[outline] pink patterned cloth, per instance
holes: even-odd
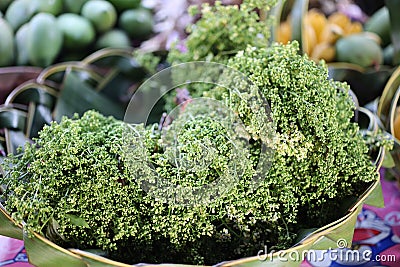
[[[28,267],[33,266],[28,263],[28,259],[25,251],[23,241],[18,240],[2,236],[0,236],[0,266],[21,267]]]
[[[346,251],[350,251],[350,249],[337,250],[333,253],[327,254],[320,258],[314,256],[314,260],[307,260],[302,263],[301,267],[344,267],[348,266],[359,267],[375,267],[379,266],[394,267],[400,267],[400,191],[397,183],[387,181],[382,178],[381,181],[385,205],[383,209],[364,205],[363,209],[358,216],[355,231],[353,238],[353,249],[357,249],[360,253],[359,257],[342,256],[341,260],[337,252],[344,251],[344,253],[339,255],[345,255]],[[367,250],[371,252],[365,255],[369,257],[362,257],[361,252]],[[350,256],[355,254],[346,254]]]
[[[400,267],[400,192],[397,183],[387,181],[382,178],[382,185],[385,204],[385,208],[376,208],[365,205],[361,213],[359,214],[353,239],[353,246],[360,251],[370,250],[372,254],[369,254],[371,261],[366,261],[362,259],[354,260],[342,260],[340,259],[334,260],[328,254],[323,256],[323,260],[314,261],[310,260],[302,262],[301,267],[347,267],[345,266],[368,267],[382,266],[391,267]],[[30,266],[22,241],[0,236],[0,266],[15,267],[26,267]]]

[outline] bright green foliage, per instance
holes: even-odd
[[[279,206],[276,192],[265,194],[261,191],[255,195],[248,195],[249,178],[253,175],[253,162],[257,161],[257,145],[253,145],[254,156],[231,137],[225,126],[230,122],[219,116],[206,116],[200,106],[189,106],[164,134],[151,126],[146,129],[138,125],[130,131],[120,122],[91,111],[84,114],[82,118],[66,119],[45,127],[34,145],[27,144],[23,155],[9,157],[5,166],[6,174],[1,183],[8,186],[2,196],[7,209],[17,222],[26,222],[26,230],[40,233],[61,245],[85,249],[98,247],[108,252],[111,258],[127,262],[151,262],[214,263],[256,253],[264,243],[277,243],[284,228],[275,222],[282,216],[275,210]],[[158,201],[141,189],[141,182],[151,182],[153,178],[162,178],[177,186],[202,186],[217,178],[224,173],[227,179],[235,179],[236,183],[230,190],[208,205],[185,206],[169,204]],[[231,163],[243,171],[240,182],[230,168]],[[179,164],[175,164],[171,151],[180,153]],[[128,149],[128,159],[124,145],[128,144],[124,138],[129,138],[129,143],[134,149]],[[209,154],[202,148],[204,144],[216,150]],[[236,145],[238,154],[232,154],[232,145]],[[207,165],[196,164],[205,158]],[[157,177],[151,170],[150,164],[155,168]],[[180,133],[175,141],[174,133]],[[187,163],[183,169],[181,163]],[[156,253],[161,251],[169,253]]]
[[[277,134],[269,140],[275,147],[276,152],[270,171],[263,173],[263,179],[259,187],[251,191],[251,180],[257,172],[264,126],[260,116],[261,105],[256,113],[248,105],[256,92],[240,92],[232,95],[224,87],[205,92],[208,87],[193,87],[192,96],[208,96],[226,103],[243,122],[248,136],[242,136],[246,144],[231,136],[226,126],[232,123],[225,115],[205,113],[200,104],[189,104],[167,129],[160,131],[154,126],[129,128],[121,122],[88,111],[82,118],[65,119],[44,128],[35,144],[26,144],[24,155],[10,156],[5,165],[6,175],[1,182],[6,188],[2,196],[7,209],[18,222],[25,221],[27,229],[39,232],[61,245],[83,249],[100,248],[108,252],[111,258],[127,262],[163,262],[209,264],[254,255],[267,244],[270,249],[286,248],[292,245],[298,230],[326,225],[343,214],[338,211],[342,203],[361,194],[376,178],[376,171],[368,156],[368,148],[359,133],[357,125],[350,122],[354,108],[347,91],[347,85],[329,80],[326,66],[317,64],[298,54],[298,44],[268,46],[269,22],[260,19],[255,7],[270,8],[276,1],[249,0],[240,6],[203,6],[201,20],[191,27],[187,43],[188,53],[172,50],[169,57],[171,63],[201,60],[222,62],[242,72],[258,86],[262,96],[269,102]],[[222,176],[231,186],[211,203],[185,206],[162,202],[154,197],[163,190],[147,191],[148,187],[172,184],[176,187],[199,187],[215,181]],[[148,58],[140,58],[150,68],[155,68],[156,62]],[[236,166],[238,173],[233,171],[232,166]],[[205,151],[204,146],[214,148]],[[230,79],[222,74],[221,79]]]
[[[259,48],[249,47],[230,60],[228,65],[240,71],[255,82],[270,105],[272,113],[272,118],[277,127],[275,160],[266,179],[275,183],[275,191],[281,191],[280,202],[280,213],[284,212],[293,207],[297,207],[293,212],[297,220],[286,219],[286,223],[290,225],[296,221],[296,229],[300,226],[309,227],[326,224],[339,217],[338,208],[347,197],[360,195],[377,176],[368,156],[368,148],[363,140],[356,124],[349,122],[353,115],[354,105],[348,95],[348,85],[328,79],[327,67],[322,64],[318,65],[305,57],[298,55],[298,44],[294,43],[286,46],[273,45],[269,48]],[[226,89],[218,88],[211,92],[206,92],[206,95],[222,99],[227,97]],[[238,101],[230,104],[238,111],[241,105],[247,105]]]
[[[70,247],[85,248],[97,247],[107,250],[112,250],[124,243],[130,237],[144,234],[139,219],[146,214],[141,211],[140,204],[141,194],[136,184],[131,181],[127,171],[121,162],[120,153],[123,130],[123,123],[111,118],[106,118],[95,112],[88,112],[80,119],[69,119],[65,118],[59,123],[54,123],[50,126],[45,126],[35,144],[26,144],[24,155],[9,158],[14,168],[5,165],[6,175],[2,183],[7,185],[5,203],[7,208],[17,222],[26,221],[26,229],[42,233],[61,244],[66,244]]]
[[[171,64],[196,60],[217,61],[239,70],[258,86],[260,93],[269,103],[276,132],[275,136],[267,134],[262,105],[251,102],[257,91],[231,93],[225,88],[215,88],[208,92],[210,86],[190,86],[192,97],[205,96],[220,100],[244,123],[243,127],[237,125],[237,118],[233,119],[223,113],[214,113],[197,102],[190,103],[168,127],[160,131],[157,126],[137,126],[129,127],[121,122],[89,110],[81,118],[66,119],[44,128],[35,144],[27,144],[23,155],[9,157],[4,166],[6,174],[0,182],[4,187],[1,200],[17,222],[26,222],[27,230],[41,233],[60,245],[82,249],[99,248],[107,252],[110,258],[126,262],[214,264],[223,261],[254,255],[267,244],[269,249],[282,249],[292,246],[298,231],[303,228],[313,228],[325,225],[345,214],[339,211],[342,204],[364,192],[377,175],[368,155],[368,148],[358,131],[357,125],[350,122],[354,108],[347,91],[347,85],[329,80],[326,66],[317,64],[298,54],[298,44],[268,46],[270,20],[261,20],[255,8],[268,10],[277,0],[245,0],[241,6],[203,5],[202,18],[190,28],[186,53],[173,49],[168,57]],[[178,188],[198,188],[217,181],[222,177],[224,189],[214,201],[185,206],[159,200],[169,194],[168,185]],[[268,172],[262,169],[262,180],[257,188],[252,188],[252,178],[261,174],[258,168],[262,141],[271,143],[275,149],[275,156]],[[136,58],[150,69],[155,69],[158,62],[151,57],[144,56]],[[183,190],[175,197],[190,201],[194,196]],[[247,132],[238,138],[231,134],[236,130]],[[235,87],[235,79],[221,75]]]
[[[134,50],[132,55],[134,58],[138,63],[141,66],[145,69],[150,73],[156,73],[157,71],[157,67],[160,62],[160,58],[153,55],[154,54],[149,53],[145,53],[139,50]]]
[[[100,248],[106,251],[111,258],[126,262],[163,262],[209,264],[254,255],[267,244],[270,249],[282,249],[293,245],[296,234],[301,228],[313,228],[328,224],[343,214],[339,211],[342,204],[364,192],[377,175],[368,155],[368,148],[359,133],[357,125],[349,121],[355,108],[347,94],[348,86],[328,79],[326,66],[317,64],[298,54],[298,44],[285,45],[274,45],[269,48],[248,48],[230,60],[229,65],[239,70],[255,82],[271,107],[277,135],[270,139],[276,150],[272,166],[256,189],[251,188],[252,179],[257,172],[263,123],[257,116],[258,112],[247,107],[256,92],[238,92],[232,95],[224,88],[215,88],[206,95],[223,101],[243,122],[248,135],[235,138],[229,126],[236,121],[223,112],[212,112],[200,102],[191,102],[168,127],[160,131],[157,125],[126,127],[123,123],[91,111],[84,114],[81,119],[65,119],[44,128],[35,145],[27,144],[23,156],[10,156],[5,167],[7,174],[1,183],[8,186],[2,196],[7,209],[18,222],[26,221],[27,229],[41,233],[61,245],[83,249]],[[171,184],[175,187],[200,187],[222,178],[230,185],[210,203],[197,203],[187,206],[162,201],[153,197],[164,192],[158,187]],[[222,74],[220,79],[230,79]]]
[[[213,7],[204,3],[200,11],[202,17],[196,24],[190,25],[188,29],[189,35],[186,40],[187,51],[183,52],[176,48],[172,48],[168,55],[168,60],[172,65],[178,63],[196,61],[210,61],[222,63],[227,63],[228,59],[232,57],[238,52],[244,49],[249,45],[256,47],[265,47],[269,46],[270,30],[272,23],[272,15],[261,19],[259,14],[256,9],[261,10],[262,13],[266,13],[278,2],[275,0],[244,0],[240,7],[236,5],[230,5],[224,6],[218,0]],[[197,97],[201,95],[203,91],[209,90],[209,87],[203,84],[193,84],[188,87],[192,96]],[[173,101],[174,96],[167,98],[167,111],[174,106]],[[196,7],[190,10],[193,15],[199,12]]]
[[[186,41],[188,52],[181,52],[177,49],[171,49],[168,60],[171,63],[175,63],[204,60],[211,61],[225,62],[239,51],[244,49],[248,45],[259,47],[266,47],[269,43],[271,20],[260,20],[260,17],[254,9],[259,7],[260,10],[267,11],[276,4],[276,0],[261,1],[245,0],[240,6],[234,5],[223,6],[218,0],[213,7],[207,4],[203,4],[201,11],[202,18],[196,24],[192,25],[188,28],[189,35]],[[197,13],[196,9],[192,7],[191,14]]]

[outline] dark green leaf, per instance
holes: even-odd
[[[17,152],[17,148],[19,147],[23,147],[24,144],[30,140],[25,136],[25,135],[23,132],[19,131],[7,130],[6,128],[6,133],[7,149],[7,153],[11,153],[15,154]]]
[[[0,110],[0,128],[15,129],[21,130],[22,132],[25,128],[26,124],[26,113],[19,110],[13,109],[8,109],[4,110]]]
[[[371,69],[364,69],[360,67],[353,64],[343,63],[333,63],[328,65],[329,73],[329,77],[334,80],[341,81],[346,81],[350,86],[353,91],[356,95],[358,99],[360,106],[363,106],[381,95],[386,83],[390,76],[393,72],[393,68],[386,66],[381,66],[379,70]]]
[[[291,20],[292,36],[291,40],[296,40],[299,42],[300,48],[300,52],[304,52],[304,44],[302,36],[303,34],[303,20],[307,11],[309,1],[307,0],[296,0],[293,5],[291,15]]]
[[[310,228],[308,229],[300,229],[297,235],[296,241],[295,242],[296,244],[300,242],[307,237],[317,230],[319,229],[317,228]]]
[[[106,115],[111,115],[119,119],[122,119],[124,114],[124,107],[113,102],[109,99],[94,90],[91,86],[86,83],[84,83],[78,78],[77,74],[71,71],[67,71],[61,91],[54,112],[54,117],[58,122],[62,116],[67,116],[71,117],[75,113],[82,115],[86,110],[94,109]]]
[[[22,240],[23,236],[23,232],[21,227],[17,226],[6,211],[5,211],[4,207],[0,204],[0,234],[6,236]]]
[[[34,109],[32,117],[32,123],[30,126],[29,136],[30,138],[37,137],[40,130],[42,130],[43,126],[50,123],[53,119],[52,118],[52,111],[47,107],[42,105],[38,105],[34,107]]]
[[[39,87],[37,88],[31,88],[24,90],[20,92],[15,96],[14,95],[13,103],[28,104],[33,101],[35,104],[40,104],[45,106],[49,108],[53,108],[55,103],[55,100],[56,96],[51,94],[43,89]]]
[[[389,11],[390,19],[391,33],[391,37],[394,51],[393,56],[393,64],[396,65],[400,64],[400,18],[399,14],[400,6],[400,1],[398,0],[386,0],[385,2],[387,7]]]

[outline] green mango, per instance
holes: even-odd
[[[107,31],[114,27],[117,20],[117,12],[112,4],[104,0],[90,0],[83,5],[81,12],[82,16],[90,20],[93,25],[98,33],[102,33]]]
[[[109,2],[113,4],[113,6],[118,10],[116,11],[121,12],[125,10],[138,8],[140,6],[141,0],[108,0]]]
[[[64,7],[65,12],[70,13],[74,13],[78,14],[81,12],[82,6],[88,1],[86,0],[65,0],[63,1]]]
[[[63,34],[64,38],[64,47],[71,50],[76,50],[81,49],[86,47],[94,41],[95,37],[95,31],[92,25],[89,20],[76,14],[71,13],[67,13],[62,15],[57,18],[57,26]]]
[[[381,39],[382,41],[382,46],[384,46],[388,45],[391,41],[391,33],[390,18],[388,9],[384,6],[374,13],[365,24],[364,27],[365,31],[376,33]]]
[[[130,9],[123,12],[119,18],[119,27],[125,31],[132,38],[138,39],[142,39],[148,37],[152,33],[153,29],[153,17],[150,11],[146,9],[141,8],[139,9]]]
[[[35,14],[37,13],[46,12],[44,13],[49,13],[56,16],[57,15],[61,13],[63,9],[63,1],[61,0],[30,0],[31,4],[30,6],[31,10],[31,12]]]
[[[17,65],[27,65],[29,62],[29,55],[28,50],[29,38],[28,40],[29,34],[29,23],[25,23],[27,24],[22,25],[19,29],[15,35],[15,39],[16,49],[17,53],[16,60]]]
[[[362,67],[368,67],[373,66],[377,67],[383,63],[383,55],[382,50],[376,42],[366,35],[362,33],[356,34],[347,36],[340,39],[336,42],[336,57],[337,61],[342,62],[346,62],[356,64]]]
[[[1,18],[0,19],[0,41],[1,39],[0,46],[0,67],[12,65],[14,60],[14,35],[13,31],[11,27],[7,22],[7,21]]]
[[[13,29],[15,31],[22,25],[27,22],[29,21],[33,14],[32,9],[31,11],[30,4],[31,4],[29,0],[17,0],[13,2],[12,2],[7,10],[5,14],[5,18]]]
[[[130,40],[127,34],[123,31],[118,29],[114,29],[114,30],[109,31],[104,34],[100,36],[95,45],[95,48],[98,49],[107,48],[105,47],[120,48],[129,47],[130,45]]]
[[[387,46],[383,49],[384,64],[387,65],[393,65],[393,63],[394,49],[393,44],[391,44]]]
[[[51,65],[57,57],[61,49],[63,41],[63,35],[57,26],[56,19],[54,16],[48,13],[40,13],[35,15],[30,22],[30,29],[28,35],[29,42],[28,47],[29,60],[31,64],[36,66],[45,67]]]
[[[4,11],[2,12],[6,11],[6,10],[9,6],[13,0],[1,0],[0,3],[0,11]]]

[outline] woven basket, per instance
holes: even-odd
[[[84,87],[93,91],[90,96],[106,95],[111,104],[117,101],[107,92],[115,77],[126,72],[131,79],[126,79],[127,93],[133,88],[136,81],[144,77],[145,73],[143,69],[131,62],[131,52],[124,50],[103,50],[89,57],[81,62],[72,62],[55,65],[44,70],[33,80],[25,82],[20,85],[8,95],[4,105],[0,107],[0,126],[3,130],[2,141],[7,152],[14,152],[17,146],[21,145],[27,140],[36,135],[43,125],[63,115],[62,111],[67,111],[68,115],[72,112],[82,112],[86,109],[93,108],[87,106],[83,109],[73,110],[65,108],[66,102],[62,98],[64,90],[68,90],[69,74],[74,73],[72,77]],[[350,246],[358,213],[364,204],[380,207],[384,205],[379,177],[352,206],[343,217],[334,222],[308,234],[305,238],[287,250],[268,255],[263,261],[257,256],[221,263],[220,266],[299,266],[302,259],[294,260],[287,257],[296,250],[301,256],[305,250],[320,250],[337,247],[337,241],[344,238]],[[95,267],[110,266],[132,266],[110,260],[85,251],[74,249],[65,249],[53,243],[37,233],[30,237],[24,232],[23,227],[13,220],[5,209],[0,203],[0,234],[14,238],[24,240],[27,253],[30,263],[38,267],[56,266],[60,267],[69,266],[91,266]],[[378,131],[378,124],[374,115],[366,109],[358,108],[358,121],[361,127],[374,132]],[[374,157],[377,173],[383,161],[384,152],[382,148]],[[108,64],[115,58],[125,59],[113,63],[111,69]],[[98,63],[105,59],[107,68]],[[116,111],[106,109],[101,112],[111,113]],[[93,104],[88,101],[87,105]],[[122,68],[120,62],[124,63]],[[176,266],[185,266],[177,264]],[[286,261],[282,259],[286,257]]]

